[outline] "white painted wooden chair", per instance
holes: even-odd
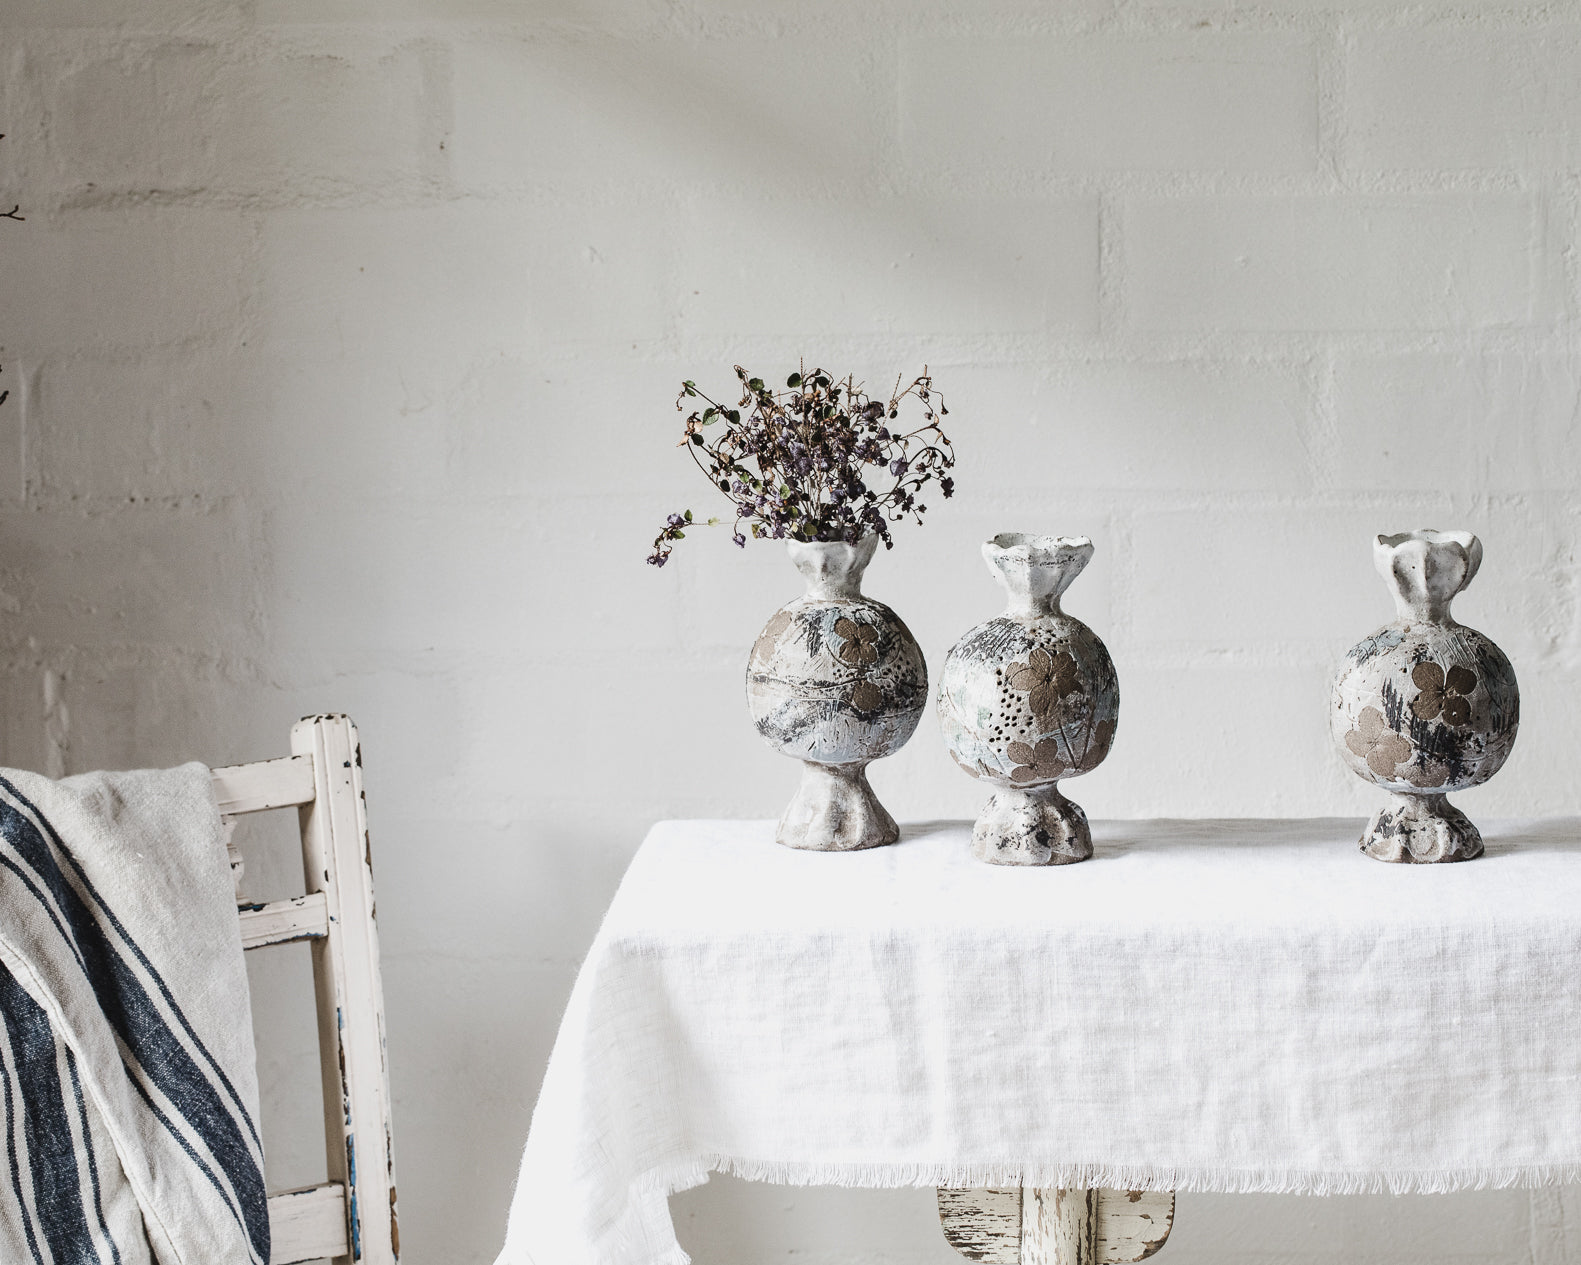
[[[399,1251],[382,994],[359,743],[355,726],[343,715],[305,717],[292,728],[290,756],[213,770],[220,811],[226,817],[294,806],[299,809],[306,895],[258,905],[240,899],[240,856],[232,849],[232,865],[238,875],[238,907],[245,950],[307,939],[311,941],[326,1127],[327,1182],[269,1196],[273,1265],[329,1258],[337,1264],[395,1265]]]

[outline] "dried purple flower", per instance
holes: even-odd
[[[888,524],[910,516],[920,523],[926,508],[916,497],[927,483],[936,479],[945,498],[953,496],[954,482],[944,473],[954,466],[953,450],[938,421],[946,411],[926,370],[902,390],[899,379],[889,400],[871,399],[852,377],[837,381],[821,369],[790,374],[786,391],[774,392],[736,365],[743,393],[736,408],[725,407],[703,393],[692,380],[684,383],[676,404],[682,412],[686,398],[701,399],[706,407],[687,415],[682,443],[702,472],[736,505],[734,544],[745,546],[744,523],[754,538],[853,542],[874,533],[893,548]],[[661,567],[694,518],[690,511],[669,516],[647,561]],[[907,398],[916,398],[924,412],[924,424],[907,433],[895,433],[880,422],[895,420]],[[892,481],[887,490],[873,491],[866,479],[882,480],[886,471]],[[722,422],[714,443],[703,432]]]

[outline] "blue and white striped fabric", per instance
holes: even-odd
[[[0,1140],[0,1263],[14,1265],[267,1265],[269,1236],[249,999],[229,867],[208,769],[194,763],[175,770],[90,774],[58,781],[0,769]]]

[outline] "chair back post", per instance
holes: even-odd
[[[395,1265],[399,1250],[389,1088],[378,947],[359,742],[356,727],[343,714],[306,717],[292,728],[291,753],[312,758],[314,798],[300,807],[307,893],[323,893],[328,917],[327,934],[312,941],[326,1127],[328,1177],[345,1185],[348,1253],[335,1262]]]

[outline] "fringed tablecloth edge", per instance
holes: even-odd
[[[1434,1170],[1380,1170],[1357,1172],[1330,1170],[1282,1170],[1090,1164],[1040,1165],[977,1163],[961,1165],[868,1162],[820,1163],[769,1161],[718,1154],[674,1170],[668,1193],[678,1193],[707,1179],[697,1175],[703,1168],[747,1180],[783,1185],[885,1188],[922,1187],[981,1188],[985,1187],[1096,1188],[1238,1194],[1269,1193],[1314,1195],[1387,1194],[1435,1194],[1469,1190],[1527,1188],[1581,1182],[1581,1163]]]

